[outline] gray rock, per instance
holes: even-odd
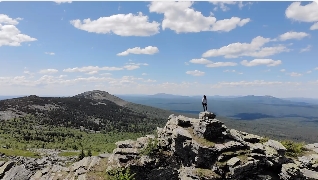
[[[227,165],[230,167],[233,167],[239,164],[240,163],[240,159],[236,157],[235,157],[231,158],[231,159],[227,161]]]
[[[217,116],[216,115],[210,112],[200,112],[199,115],[199,119],[213,119]]]
[[[4,176],[5,173],[9,170],[10,170],[10,169],[14,164],[14,162],[13,161],[9,161],[7,162],[0,167],[0,178]]]
[[[271,140],[268,140],[268,142],[264,143],[270,147],[274,148],[280,155],[284,155],[287,149],[279,142],[274,140],[269,139]]]
[[[280,175],[279,173],[280,178],[284,180],[288,180],[301,179],[302,177],[302,172],[301,174],[300,169],[296,164],[292,163],[287,163],[289,164],[283,164],[282,167]]]
[[[32,174],[32,172],[30,170],[26,169],[24,165],[18,165],[20,166],[16,166],[12,168],[7,172],[3,178],[5,180],[29,180],[31,178]]]
[[[301,169],[300,171],[302,172],[303,176],[307,179],[314,180],[318,180],[318,172],[307,169]]]

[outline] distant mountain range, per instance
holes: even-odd
[[[173,114],[177,115],[180,114],[196,118],[203,109],[201,103],[201,96],[183,96],[160,93],[153,95],[112,95],[104,91],[94,90],[68,97],[39,97],[34,95],[21,97],[11,96],[2,96],[1,98],[6,100],[0,100],[0,120],[6,120],[27,115],[36,116],[37,120],[32,122],[37,123],[41,126],[45,125],[52,126],[65,126],[69,128],[82,128],[98,131],[145,132],[149,132],[165,124],[169,115]],[[310,142],[315,142],[318,137],[318,106],[313,99],[292,98],[288,99],[277,98],[270,96],[251,96],[228,97],[218,96],[208,96],[208,110],[216,114],[218,119],[227,123],[229,127],[252,133],[263,134],[275,138],[291,138],[295,140],[304,140]],[[296,102],[298,101],[307,101],[305,102]]]

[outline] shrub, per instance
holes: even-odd
[[[268,141],[270,139],[267,137],[262,137],[264,138],[260,139],[260,143],[264,143]]]
[[[85,156],[85,154],[83,149],[82,147],[81,152],[78,157],[78,160],[82,160]]]
[[[296,157],[302,154],[303,154],[303,153],[306,149],[304,147],[304,143],[292,142],[294,141],[288,140],[283,140],[285,141],[281,141],[282,145],[287,149],[286,154],[288,156],[292,157]]]
[[[135,173],[131,175],[130,168],[117,168],[112,170],[111,170],[107,172],[108,175],[111,180],[135,180],[134,175],[135,177]]]
[[[156,149],[157,151],[158,145],[157,147],[158,141],[157,139],[150,139],[147,145],[141,152],[141,154],[150,156],[153,155],[154,155],[155,151]]]

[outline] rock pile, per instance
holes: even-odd
[[[195,119],[182,116],[169,116],[168,121],[163,128],[157,128],[158,137],[150,136],[140,138],[136,141],[128,140],[116,143],[117,147],[109,159],[108,163],[110,169],[118,167],[130,167],[131,171],[136,172],[136,179],[180,179],[184,180],[197,179],[240,179],[244,180],[281,179],[287,180],[298,179],[318,179],[317,165],[318,163],[317,144],[307,145],[309,155],[304,156],[297,159],[290,158],[285,155],[287,149],[279,142],[271,139],[268,140],[260,136],[246,133],[233,129],[229,129],[220,121],[216,119],[214,114],[207,112],[203,112],[199,114],[199,119]],[[149,149],[151,147],[152,154],[145,154],[145,149]],[[157,146],[150,146],[148,145],[155,142]]]

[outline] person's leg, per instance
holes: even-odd
[[[207,104],[205,104],[206,111],[208,111],[207,106]]]
[[[204,112],[205,110],[205,105],[206,104],[202,103],[203,109]]]

